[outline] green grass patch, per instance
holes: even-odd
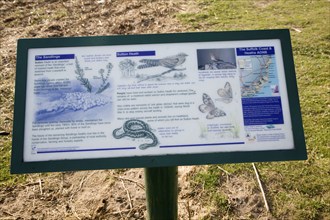
[[[23,182],[25,181],[26,177],[26,175],[11,175],[10,172],[10,168],[11,148],[11,142],[10,137],[0,137],[0,186],[8,186]]]
[[[308,161],[295,162],[257,163],[258,167],[269,197],[274,217],[281,219],[330,219],[330,211],[329,207],[330,201],[330,133],[330,101],[329,97],[330,91],[330,68],[329,64],[330,52],[330,21],[329,16],[330,2],[326,0],[313,1],[295,0],[273,0],[266,1],[262,0],[232,1],[206,0],[197,0],[199,12],[179,14],[178,18],[183,22],[191,26],[191,31],[216,31],[272,29],[283,28],[290,29],[294,56],[297,80],[308,154]],[[205,189],[211,191],[218,185],[213,176],[219,176],[220,169],[216,173],[212,168],[199,174],[200,181],[205,177]],[[234,175],[244,174],[254,172],[250,164],[228,164],[220,166]],[[216,200],[211,192],[207,199]]]
[[[216,166],[206,166],[194,175],[192,181],[192,188],[196,190],[196,193],[201,193],[201,197],[205,202],[205,204],[210,204],[217,208],[216,213],[217,216],[232,216],[232,208],[230,204],[229,200],[225,193],[221,192],[221,185],[227,180],[226,173],[222,172],[218,172],[221,170]],[[206,217],[206,219],[212,219],[210,216],[210,218]]]

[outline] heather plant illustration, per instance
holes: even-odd
[[[105,76],[105,71],[104,69],[100,69],[98,72],[100,76],[102,83],[98,89],[97,88],[96,94],[100,94],[101,93],[105,90],[110,87],[110,83],[108,82],[109,76],[113,67],[114,66],[110,63],[109,62],[106,66],[106,69],[107,71]],[[93,87],[90,82],[89,79],[84,77],[85,75],[84,71],[80,66],[79,62],[77,58],[75,58],[76,70],[75,69],[76,79],[82,83],[80,84],[86,88],[87,92],[92,93]]]
[[[110,83],[108,81],[110,73],[113,67],[114,66],[110,63],[108,63],[106,67],[107,71],[106,75],[104,75],[105,71],[104,69],[100,69],[99,72],[102,82],[102,83],[96,93],[96,94],[100,94],[101,93],[105,90],[110,87]]]

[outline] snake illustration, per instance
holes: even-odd
[[[154,142],[150,143],[141,144],[139,147],[142,150],[147,149],[147,148],[156,146],[158,144],[158,140],[156,136],[151,132],[149,126],[144,122],[140,120],[135,119],[131,119],[131,120],[126,121],[123,126],[124,127],[118,128],[113,130],[113,137],[117,139],[120,139],[124,137],[137,138],[149,138]],[[117,132],[121,130],[122,128],[123,132]]]

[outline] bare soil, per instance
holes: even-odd
[[[66,0],[62,1],[52,0],[34,1],[30,0],[0,1],[0,127],[0,131],[11,132],[13,120],[14,86],[16,58],[16,43],[18,38],[37,38],[79,36],[122,35],[131,34],[184,32],[189,30],[189,26],[180,24],[175,15],[193,10],[197,12],[195,1],[140,0],[100,0],[96,1],[78,0]],[[0,187],[0,219],[129,219],[146,219],[146,202],[143,169],[120,169],[116,170],[89,171],[28,175],[27,180],[24,184]],[[236,176],[223,173],[224,179],[220,181],[218,192],[226,195],[225,201],[227,209],[219,209],[219,205],[207,200],[208,196],[202,185],[193,182],[194,176],[199,171],[206,168],[206,166],[179,167],[179,219],[246,219],[251,218],[270,219],[264,207],[262,198],[256,182],[251,176]],[[5,144],[1,138],[0,145]]]
[[[44,176],[36,174],[28,176],[28,180],[25,184],[11,187],[4,187],[0,189],[0,219],[82,219],[86,220],[95,219],[146,219],[147,214],[146,207],[146,201],[143,169],[121,169],[123,170],[84,171],[78,172],[56,173],[49,174]],[[234,219],[272,219],[265,211],[263,201],[254,180],[246,176],[227,176],[227,180],[220,185],[218,193],[224,193],[227,197],[227,210],[217,208],[216,204],[213,204],[209,201],[205,200],[205,193],[202,186],[191,183],[192,177],[199,169],[203,169],[203,167],[190,166],[179,167],[179,192],[178,207],[179,219],[232,219],[234,214]]]

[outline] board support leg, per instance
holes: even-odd
[[[147,202],[148,220],[177,220],[178,212],[178,166],[172,167],[163,167],[149,168],[145,168],[145,176],[146,194]]]

